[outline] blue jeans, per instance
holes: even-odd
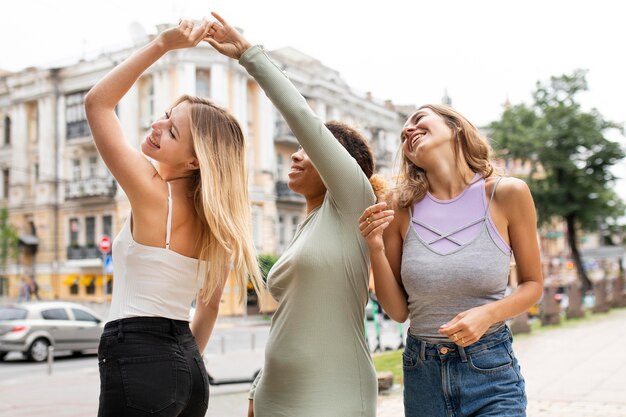
[[[499,330],[484,336],[477,342],[465,348],[449,343],[429,343],[408,334],[406,347],[403,353],[404,397],[405,417],[452,417],[487,416],[500,417],[509,416],[524,417],[526,406],[525,384],[511,346],[512,338],[509,328],[504,326]]]
[[[101,338],[98,353],[101,386],[98,417],[204,417],[208,408],[209,390],[208,376],[194,337],[190,330],[188,322],[156,317],[133,317],[107,323]]]

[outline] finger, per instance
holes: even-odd
[[[208,22],[209,21],[203,20],[202,24],[196,28],[192,30],[190,36],[195,45],[196,44],[198,43],[206,36],[207,32]]]
[[[375,221],[371,221],[369,224],[366,220],[365,224],[365,228],[363,229],[364,233],[369,234],[370,234],[375,230],[377,229],[381,231],[385,229],[391,222],[393,220],[393,216],[387,216],[387,217],[379,219]],[[385,225],[385,227],[381,229],[378,228],[382,225]]]
[[[366,233],[363,233],[364,238],[367,239],[378,235],[381,234],[388,225],[388,223],[384,224],[382,224],[378,226],[372,230]]]
[[[368,207],[365,210],[361,216],[359,220],[360,221],[361,221],[372,215],[374,213],[378,212],[382,210],[386,207],[386,202],[381,202],[383,203],[378,203]]]
[[[222,52],[221,44],[213,39],[211,38],[205,38],[204,40],[207,42],[214,48],[219,52]]]
[[[220,15],[215,12],[212,11],[211,14],[213,16],[223,25],[226,26],[228,24]]]
[[[460,331],[464,330],[464,328],[463,324],[457,321],[453,322],[449,322],[449,323],[445,325],[440,327],[439,332],[439,333],[447,336]]]

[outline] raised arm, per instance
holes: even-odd
[[[269,98],[282,115],[307,154],[314,164],[331,196],[341,211],[360,214],[364,208],[373,203],[375,199],[371,186],[357,163],[324,125],[317,115],[313,112],[304,98],[293,85],[282,70],[274,64],[260,46],[251,46],[240,33],[214,12],[213,16],[220,21],[212,23],[207,40],[215,49],[227,56],[237,60],[259,84]]]
[[[197,45],[204,37],[209,25],[206,20],[199,26],[195,28],[193,22],[182,20],[178,26],[164,31],[148,44],[117,66],[90,90],[85,99],[85,108],[88,122],[97,148],[106,165],[125,191],[131,201],[145,196],[145,191],[151,189],[147,185],[156,175],[155,169],[141,153],[130,145],[125,138],[118,118],[115,113],[115,107],[141,75],[147,69],[168,51]]]

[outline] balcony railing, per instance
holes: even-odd
[[[295,136],[285,121],[281,120],[276,121],[275,137],[274,141],[277,143],[281,143],[294,145],[298,146],[298,142]]]
[[[88,259],[92,259],[101,258],[102,255],[97,247],[92,245],[86,246],[77,246],[73,245],[67,247],[67,260]]]
[[[117,187],[114,179],[110,177],[89,177],[91,178],[82,179],[66,183],[65,190],[65,198],[69,200],[72,199],[77,199],[95,197],[100,197],[111,198],[115,196]]]
[[[287,182],[281,181],[276,181],[276,190],[277,200],[280,202],[285,202],[304,203],[305,201],[303,196],[293,191],[288,187]]]

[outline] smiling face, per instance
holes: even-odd
[[[290,170],[288,174],[288,187],[293,191],[304,196],[308,200],[318,198],[326,194],[326,188],[318,172],[309,157],[303,149],[299,148],[296,152],[291,155],[292,162]]]
[[[191,106],[189,102],[184,101],[175,106],[162,117],[155,121],[149,134],[141,144],[141,150],[147,156],[157,161],[161,164],[179,168],[194,169],[197,165],[197,160],[194,155],[193,146],[193,141],[190,126],[190,119],[189,115]]]
[[[453,148],[451,145],[454,135],[453,131],[443,118],[430,108],[424,107],[419,110],[409,117],[402,130],[402,147],[404,155],[413,163],[420,168],[424,168],[428,161],[442,152],[453,152]]]

